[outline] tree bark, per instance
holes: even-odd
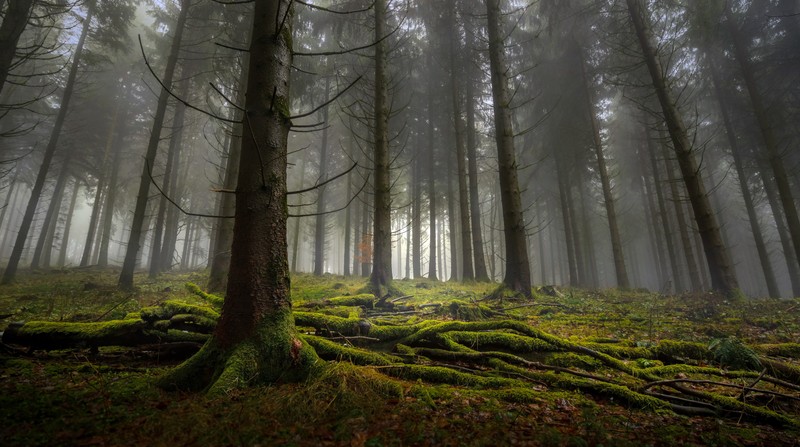
[[[179,16],[176,23],[170,50],[162,81],[165,88],[161,89],[145,156],[145,161],[142,171],[126,252],[118,282],[119,288],[128,289],[133,288],[133,278],[144,230],[143,226],[147,207],[150,189],[150,171],[153,167],[161,137],[168,100],[170,96],[167,90],[172,87],[172,82],[180,50],[181,42],[190,5],[188,0],[181,0]]]
[[[686,129],[664,75],[664,71],[655,48],[652,43],[652,32],[639,0],[626,0],[630,16],[650,74],[655,92],[659,100],[678,160],[700,234],[706,256],[711,279],[712,288],[726,295],[734,295],[738,290],[738,284],[730,256],[722,240],[716,216],[710,204],[688,136]]]
[[[82,30],[74,53],[70,70],[60,104],[59,110],[34,184],[31,191],[31,195],[23,217],[14,247],[0,283],[9,284],[14,280],[38,203],[40,199],[49,168],[56,150],[61,132],[69,107],[73,92],[85,41],[89,31],[94,12],[94,0],[90,0],[87,4],[87,14],[84,20]]]
[[[517,168],[508,85],[508,69],[505,62],[500,0],[485,0],[487,8],[490,66],[494,107],[495,133],[498,155],[499,176],[505,235],[505,274],[503,282],[505,286],[527,297],[531,297],[531,285],[525,226],[517,176]]]
[[[19,39],[26,26],[34,4],[34,0],[10,0],[2,25],[0,25],[0,92],[2,92],[5,83],[14,60]]]
[[[119,171],[121,167],[122,157],[122,146],[127,127],[123,125],[115,138],[113,146],[113,158],[108,183],[108,192],[106,196],[104,204],[103,216],[102,235],[97,263],[101,267],[106,267],[108,263],[109,250],[112,233],[112,228],[117,192],[117,187]],[[128,109],[122,122],[125,123],[129,113]],[[127,96],[130,97],[130,90]]]
[[[69,245],[69,241],[74,211],[76,205],[78,193],[80,188],[80,184],[77,179],[74,179],[74,183],[71,197],[66,217],[65,226],[63,232],[59,256],[56,262],[56,266],[60,268],[65,266],[66,260],[66,255]]]
[[[326,233],[325,199],[326,185],[317,188],[317,200],[315,228],[314,261],[314,275],[321,276],[324,272]],[[318,183],[324,182],[327,178],[328,152],[328,126],[326,125],[322,131]],[[327,103],[330,99],[330,77],[326,76],[324,102]],[[322,122],[327,124],[329,117],[328,106],[324,106],[323,111]]]
[[[437,236],[436,232],[437,228],[436,217],[437,212],[436,207],[436,177],[434,121],[433,98],[432,82],[428,84],[427,113],[427,129],[426,133],[428,153],[428,188],[429,210],[429,264],[428,279],[438,282],[437,261]],[[428,67],[432,66],[432,62],[431,52],[428,52]]]
[[[374,130],[375,142],[373,160],[374,165],[373,176],[374,174],[373,262],[370,284],[373,291],[379,298],[388,294],[392,279],[391,233],[391,211],[390,166],[388,131],[389,109],[388,90],[386,29],[387,13],[387,0],[376,0],[374,4],[375,20],[375,73],[374,112],[375,126]]]
[[[236,197],[236,213],[230,271],[231,275],[220,319],[209,341],[199,353],[161,380],[161,384],[170,387],[206,389],[213,394],[219,394],[254,383],[271,383],[277,381],[302,380],[318,360],[314,351],[301,340],[296,331],[291,310],[290,285],[286,233],[288,211],[286,193],[287,144],[290,125],[290,75],[292,63],[291,39],[293,22],[292,3],[278,0],[263,0],[255,3],[255,7],[245,108],[246,113],[244,134],[253,138],[243,138]]]

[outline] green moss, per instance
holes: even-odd
[[[372,309],[374,305],[374,295],[370,294],[360,294],[352,296],[344,296],[336,297],[324,300],[325,304],[336,306],[361,306],[370,309]]]
[[[483,321],[497,314],[486,306],[455,300],[447,305],[440,308],[439,313],[449,316],[454,319],[466,321]]]
[[[777,357],[800,358],[800,343],[782,343],[780,344],[764,344],[755,346],[754,349],[758,352],[764,355]]]
[[[524,382],[518,380],[496,377],[487,377],[461,372],[448,368],[436,366],[408,365],[397,365],[389,367],[383,368],[379,371],[389,375],[407,380],[421,380],[431,383],[437,383],[471,387],[491,388],[512,387],[524,387]]]
[[[706,345],[700,343],[686,342],[671,340],[662,340],[654,349],[659,358],[674,359],[686,358],[696,360],[712,360],[712,356]]]
[[[588,371],[593,371],[599,369],[603,364],[599,361],[589,356],[576,354],[571,352],[565,353],[553,353],[548,356],[547,363],[556,366],[568,368],[579,368]]]
[[[489,332],[474,332],[452,331],[447,334],[453,340],[472,349],[485,351],[488,350],[507,350],[511,352],[520,353],[547,352],[559,349],[539,339],[521,336],[513,333],[493,331]]]
[[[219,313],[210,307],[206,306],[198,306],[175,300],[168,300],[163,302],[160,306],[146,307],[141,310],[141,318],[147,322],[151,322],[159,320],[167,320],[176,315],[183,314],[189,314],[207,318],[215,321],[219,319]]]
[[[362,335],[362,320],[358,318],[347,318],[315,312],[303,312],[297,311],[293,313],[296,327],[309,327],[326,332],[335,332],[347,336],[351,336]],[[371,331],[367,330],[363,335],[367,335]]]
[[[208,302],[216,308],[221,309],[224,301],[224,299],[220,296],[208,293],[200,289],[200,287],[193,283],[187,282],[185,285],[186,289],[191,293],[199,297]]]
[[[398,358],[371,351],[343,346],[323,338],[309,335],[305,335],[301,338],[312,346],[320,357],[327,360],[343,360],[351,362],[358,365],[388,365],[402,360]]]
[[[73,323],[34,321],[15,326],[10,326],[3,335],[3,343],[17,343],[34,348],[59,349],[74,347],[91,347],[111,345],[126,345],[130,343],[137,343],[142,340],[136,336],[147,326],[143,320],[113,320],[105,322],[83,323]]]

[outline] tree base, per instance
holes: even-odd
[[[222,346],[216,335],[212,337],[197,354],[159,379],[158,385],[163,388],[173,390],[203,391],[211,395],[224,394],[234,390],[260,384],[268,384],[278,382],[297,382],[305,379],[316,365],[322,364],[314,349],[301,339],[294,327],[291,311],[287,310],[261,323],[252,336],[230,346]]]

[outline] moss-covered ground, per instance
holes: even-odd
[[[800,387],[792,389],[800,363],[800,301],[762,300],[731,302],[711,294],[663,296],[642,291],[592,291],[559,289],[553,294],[537,293],[533,301],[481,301],[496,285],[395,281],[402,296],[388,308],[372,308],[364,294],[365,278],[299,275],[291,279],[297,321],[306,341],[329,363],[304,383],[257,386],[210,397],[199,393],[166,392],[155,386],[161,376],[192,353],[167,354],[143,348],[106,346],[95,352],[85,347],[48,351],[26,351],[17,345],[0,349],[0,445],[340,445],[363,446],[422,445],[798,445]],[[187,321],[186,315],[211,319],[219,303],[184,285],[188,282],[204,285],[204,273],[165,275],[156,280],[137,276],[135,292],[117,292],[115,272],[86,269],[21,275],[16,285],[0,286],[0,332],[15,321],[92,322],[140,318],[148,322]],[[682,406],[696,408],[701,402],[711,415],[673,411]],[[681,393],[658,381],[680,381]],[[672,396],[671,400],[656,399],[655,394]],[[743,393],[747,408],[737,406]]]

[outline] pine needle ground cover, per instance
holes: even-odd
[[[166,275],[154,281],[137,277],[137,291],[117,292],[114,272],[86,270],[28,274],[13,285],[0,288],[0,330],[7,334],[17,330],[17,343],[4,344],[0,359],[0,437],[5,445],[566,445],[797,445],[800,416],[800,305],[799,301],[755,300],[730,301],[712,294],[664,296],[643,291],[590,291],[545,287],[536,289],[533,300],[491,296],[497,285],[395,281],[398,295],[382,301],[364,293],[366,282],[363,278],[296,276],[292,278],[295,322],[322,360],[313,375],[303,383],[233,387],[222,394],[167,392],[156,386],[161,375],[197,351],[214,324],[221,298],[203,293],[204,274]]]

